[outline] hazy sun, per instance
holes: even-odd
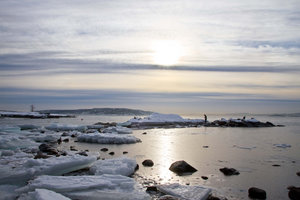
[[[158,41],[153,44],[153,48],[154,54],[153,59],[154,63],[158,65],[169,66],[177,64],[181,56],[182,51],[181,48],[180,44],[176,41],[170,40],[161,40],[163,41]]]

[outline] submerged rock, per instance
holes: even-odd
[[[252,188],[249,188],[248,192],[248,196],[251,198],[256,199],[266,199],[266,192],[265,190],[254,187],[250,187]]]
[[[288,195],[290,199],[295,200],[299,200],[300,198],[300,187],[297,187],[292,186],[288,187],[289,192]]]
[[[239,171],[235,170],[237,169],[231,168],[224,167],[224,168],[219,169],[224,175],[228,176],[235,175],[239,175],[240,174]]]
[[[144,166],[151,167],[155,164],[154,163],[152,160],[148,159],[144,160],[142,163]]]
[[[169,169],[170,170],[178,174],[188,173],[192,173],[197,171],[197,169],[196,169],[190,165],[186,162],[182,160],[183,161],[177,161],[172,164]]]

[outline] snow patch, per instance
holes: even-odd
[[[132,130],[129,128],[118,126],[114,127],[109,127],[103,130],[104,133],[111,133],[126,134],[132,134]]]

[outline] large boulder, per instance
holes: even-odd
[[[287,188],[289,189],[289,191],[288,195],[291,200],[299,200],[300,198],[300,187],[289,186],[291,187]]]
[[[151,167],[155,164],[154,163],[152,160],[148,159],[147,159],[142,162],[143,166]]]
[[[180,175],[180,174],[187,173],[193,173],[197,171],[197,169],[196,169],[190,165],[186,162],[182,160],[183,161],[177,161],[173,163],[172,164],[169,169],[170,170]]]

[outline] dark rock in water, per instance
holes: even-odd
[[[70,146],[70,150],[73,151],[79,151],[74,147],[76,146]]]
[[[71,135],[72,139],[73,138],[77,136],[74,134]]]
[[[276,164],[271,165],[274,167],[280,167],[282,165]]]
[[[163,195],[165,196],[161,196],[158,200],[179,200],[181,199],[170,195]]]
[[[108,153],[111,155],[112,155],[116,154],[113,152]]]
[[[299,177],[300,175],[300,171],[296,173]]]
[[[65,156],[67,155],[67,152],[66,151],[62,151],[60,155]]]
[[[211,195],[206,199],[209,200],[222,200],[220,199],[221,198]]]
[[[148,132],[143,132],[142,134],[146,135],[147,133]]]
[[[250,187],[248,191],[248,195],[250,198],[257,199],[266,199],[266,191],[263,190],[255,187],[251,187],[251,189]]]
[[[135,168],[135,172],[136,171],[139,169],[139,165],[137,164]]]
[[[157,192],[158,191],[156,186],[148,186],[146,190],[146,192]]]
[[[62,143],[62,139],[60,137],[57,141],[58,144],[61,144]]]
[[[209,148],[209,146],[205,146],[207,145],[203,146],[203,148]]]
[[[178,174],[188,173],[192,173],[197,171],[197,169],[196,169],[190,165],[186,162],[182,160],[183,161],[177,161],[172,164],[169,169],[170,170]]]
[[[237,169],[231,168],[224,167],[224,168],[219,169],[224,175],[228,176],[235,175],[239,175],[240,174],[239,171],[235,170]]]
[[[123,154],[128,154],[128,152],[126,151],[124,151]]]
[[[268,121],[266,123],[267,126],[273,127],[276,126],[272,123]]]
[[[142,163],[144,166],[151,167],[155,164],[154,163],[152,160],[148,159],[144,160]]]
[[[88,154],[84,151],[80,151],[82,152],[76,153],[76,154],[84,156],[88,156]]]
[[[67,138],[62,141],[66,143],[69,142],[69,139]]]
[[[207,180],[209,178],[206,176],[201,176],[202,179]]]
[[[288,188],[289,192],[288,195],[291,200],[299,200],[300,198],[300,187],[297,187],[291,186],[289,187]]]
[[[36,157],[35,155],[34,159],[46,159],[50,157],[51,157],[51,156],[43,154],[41,151],[38,151]]]
[[[46,153],[50,155],[58,155],[58,151],[54,148],[51,146],[47,144],[44,143],[40,145],[39,148],[40,151]]]
[[[103,148],[99,150],[105,152],[109,150],[107,148]]]

